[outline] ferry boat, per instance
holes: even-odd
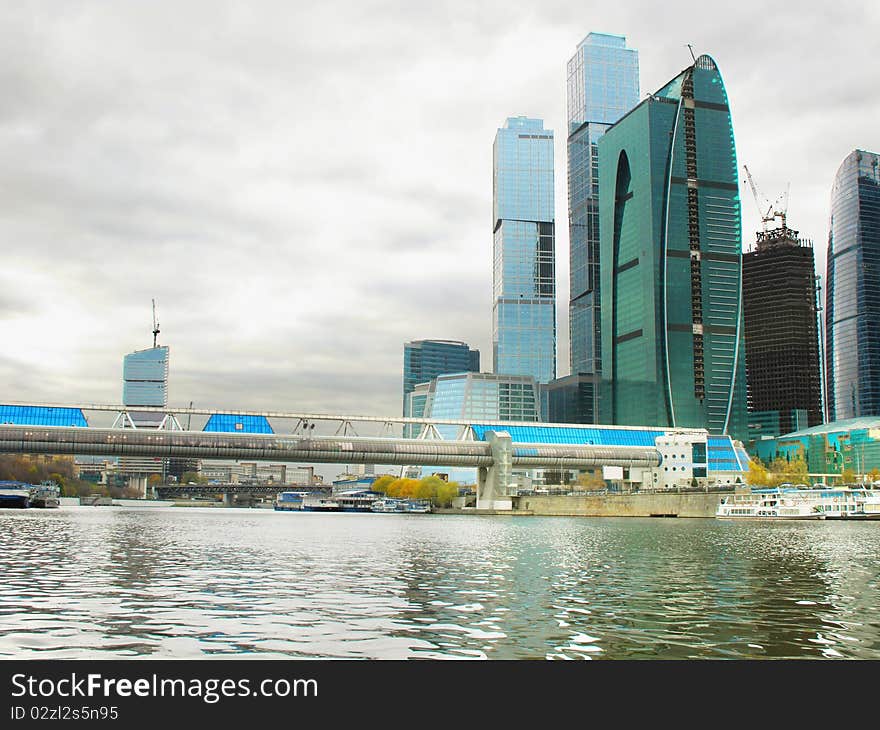
[[[341,507],[337,501],[331,497],[310,495],[309,497],[304,497],[302,503],[302,510],[310,512],[336,512],[341,511]]]
[[[768,489],[770,490],[756,490],[750,493],[730,495],[722,498],[715,515],[718,519],[759,519],[764,520],[807,519],[818,520],[825,519],[826,515],[817,501],[804,497],[802,490]]]
[[[429,513],[433,510],[430,501],[424,500],[407,500],[405,507],[405,511],[408,513]]]
[[[401,513],[405,511],[405,507],[404,500],[395,499],[386,497],[375,500],[371,507],[371,512],[384,513]]]
[[[334,498],[343,512],[372,512],[372,506],[379,500],[381,495],[376,492],[360,490],[350,490],[335,494]]]
[[[409,513],[413,514],[422,513],[430,513],[432,510],[430,502],[425,500],[401,499],[387,498],[379,499],[372,503],[371,511],[381,513]]]
[[[844,487],[823,490],[817,499],[827,519],[880,520],[880,491]]]

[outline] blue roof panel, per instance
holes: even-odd
[[[273,434],[274,432],[266,417],[260,416],[225,414],[213,414],[202,431],[209,432]]]
[[[568,444],[576,445],[654,446],[656,437],[664,435],[664,430],[621,429],[597,427],[578,428],[573,427],[525,425],[521,426],[476,424],[471,424],[471,428],[478,440],[484,440],[487,431],[503,431],[509,433],[514,443]]]
[[[5,424],[43,426],[86,427],[89,426],[81,409],[57,407],[28,406],[0,405],[0,423]]]

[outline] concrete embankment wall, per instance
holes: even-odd
[[[519,498],[519,509],[528,511],[535,515],[643,517],[654,516],[668,516],[706,518],[714,517],[718,505],[724,495],[717,493],[694,493],[648,494],[641,493],[626,495],[581,496],[523,496]]]

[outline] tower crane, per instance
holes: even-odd
[[[153,347],[156,348],[157,346],[157,337],[160,332],[159,324],[156,318],[156,310],[155,299],[152,299],[153,321],[153,329],[152,331],[154,340],[153,343]]]
[[[781,227],[786,229],[786,219],[789,200],[790,182],[787,184],[785,192],[776,199],[772,204],[767,198],[760,194],[747,165],[743,165],[746,176],[754,197],[762,222],[763,230],[766,232],[768,228],[768,223],[773,222],[778,217],[781,221]],[[782,201],[782,207],[778,206]],[[763,197],[763,203],[760,201]]]

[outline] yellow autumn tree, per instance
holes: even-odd
[[[386,493],[390,484],[391,484],[397,479],[392,475],[387,475],[387,474],[379,477],[373,482],[371,487],[372,491]]]
[[[746,477],[746,482],[751,486],[765,487],[770,486],[771,476],[767,469],[759,459],[750,460],[748,473]]]

